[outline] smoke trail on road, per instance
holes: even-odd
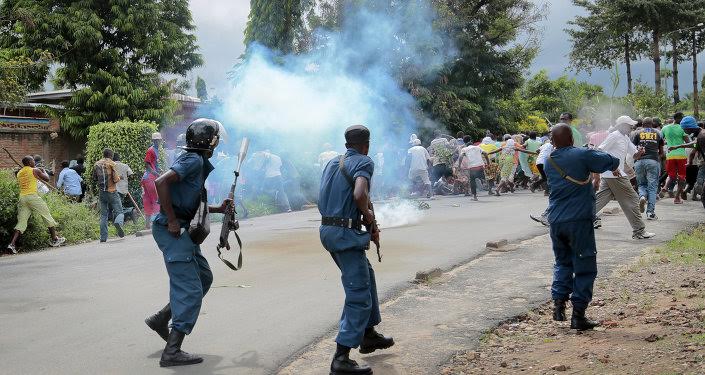
[[[402,226],[415,224],[421,221],[423,214],[418,207],[418,203],[407,200],[394,200],[380,204],[375,207],[375,212],[377,221],[381,229],[398,227]]]

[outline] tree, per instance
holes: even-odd
[[[197,97],[203,102],[207,101],[209,98],[208,94],[207,87],[205,80],[199,76],[198,75],[195,86],[197,94]]]
[[[627,92],[632,93],[632,82],[631,62],[640,59],[648,50],[648,39],[645,34],[636,30],[632,25],[622,22],[623,15],[614,8],[609,0],[573,0],[574,4],[583,8],[588,12],[588,16],[579,16],[568,23],[574,28],[565,29],[571,39],[572,47],[569,57],[571,66],[578,72],[583,71],[590,73],[595,69],[611,69],[615,63],[623,62],[626,66],[627,84]],[[615,41],[622,41],[616,44]]]
[[[433,0],[438,13],[437,27],[449,35],[457,48],[457,57],[438,73],[433,81],[414,79],[404,81],[412,94],[417,97],[421,108],[434,119],[444,124],[452,131],[464,131],[469,134],[474,129],[480,127],[497,130],[510,122],[502,119],[502,105],[512,100],[514,91],[522,85],[524,72],[537,52],[536,25],[541,18],[541,11],[529,0],[498,0],[494,1],[478,0],[469,1],[457,0]],[[516,42],[520,34],[527,37],[523,43]]]
[[[300,26],[302,21],[301,4],[301,0],[250,0],[250,11],[247,24],[245,31],[245,45],[248,46],[255,41],[273,50],[283,53],[288,53],[294,51],[294,39],[296,31]]]
[[[581,112],[588,102],[597,97],[603,96],[603,88],[597,85],[593,85],[585,82],[580,82],[565,75],[553,80],[548,77],[547,72],[542,70],[527,81],[521,90],[521,97],[528,102],[530,111],[542,118],[557,121],[561,113],[566,112],[577,114]]]
[[[203,62],[197,51],[196,39],[187,0],[135,0],[127,2],[122,0],[51,1],[47,0],[5,0],[0,5],[0,19],[10,20],[5,26],[10,32],[0,34],[0,47],[30,51],[42,51],[51,54],[57,67],[55,80],[60,85],[76,91],[61,113],[62,127],[75,137],[86,137],[89,127],[100,122],[128,119],[160,122],[169,116],[175,105],[169,98],[170,89],[160,78],[161,74],[183,75]],[[18,14],[31,17],[32,23],[26,23]],[[37,78],[45,81],[47,72]]]

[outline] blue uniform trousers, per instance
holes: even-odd
[[[364,250],[349,250],[340,252],[332,252],[331,255],[342,274],[341,279],[345,293],[345,303],[340,321],[339,330],[336,342],[347,347],[356,348],[361,344],[366,328],[378,325],[381,321],[375,277],[372,267],[367,258]]]
[[[553,300],[566,300],[570,299],[574,307],[578,309],[586,309],[592,298],[594,281],[597,275],[596,252],[596,247],[593,223],[590,219],[574,222],[551,224],[550,231],[555,259],[553,281],[551,291]]]
[[[192,242],[187,232],[182,233],[178,238],[171,235],[167,230],[167,226],[155,220],[152,230],[153,236],[163,255],[170,282],[170,302],[172,313],[172,328],[189,335],[197,320],[201,307],[203,298],[208,291],[213,280],[213,276],[207,261],[203,256],[199,246]]]

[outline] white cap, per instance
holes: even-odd
[[[615,125],[620,126],[618,125],[627,124],[631,126],[636,125],[638,122],[632,119],[631,117],[627,116],[621,116],[616,120]]]
[[[414,146],[420,146],[421,144],[421,140],[419,139],[415,139],[410,143]]]
[[[162,137],[160,133],[158,132],[154,132],[156,133],[153,133],[151,137],[153,141],[154,140],[162,140]]]

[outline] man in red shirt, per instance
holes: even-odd
[[[155,185],[155,180],[160,176],[161,172],[159,165],[159,146],[162,141],[161,135],[158,131],[152,134],[152,145],[148,149],[144,160],[146,169],[141,181],[141,183],[143,190],[143,201],[144,213],[146,217],[146,229],[151,229],[151,222],[154,217],[160,210],[157,193]]]

